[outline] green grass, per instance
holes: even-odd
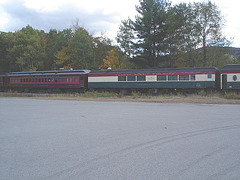
[[[80,97],[121,97],[122,95],[117,93],[105,91],[103,92],[92,91],[94,92],[87,92],[79,94]]]
[[[197,93],[191,94],[187,94],[179,92],[173,93],[162,93],[162,92],[153,95],[150,91],[145,93],[137,92],[139,91],[134,91],[129,95],[124,95],[120,93],[110,92],[106,91],[102,92],[95,91],[91,92],[87,91],[84,93],[78,93],[66,94],[68,93],[60,94],[54,94],[40,93],[42,94],[34,93],[20,93],[14,92],[8,91],[10,92],[4,92],[0,94],[1,97],[61,97],[65,97],[63,98],[72,97],[96,98],[102,98],[106,97],[111,98],[118,98],[129,97],[133,99],[149,99],[153,98],[174,97],[189,97],[193,96],[206,97],[215,97],[229,99],[240,99],[240,94],[234,93],[236,92],[226,92],[223,94],[216,91],[217,92],[208,93],[205,91],[201,91]]]
[[[240,95],[234,92],[225,92],[224,97],[226,99],[240,99]]]

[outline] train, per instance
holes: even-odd
[[[230,90],[233,91],[240,91],[240,64],[229,64],[220,69],[213,67],[200,67],[178,68],[143,69],[121,70],[113,70],[109,69],[104,71],[100,70],[96,71],[86,70],[64,70],[46,71],[24,72],[13,72],[2,74],[0,74],[0,90],[3,91],[11,90],[21,92],[43,91],[52,92],[70,92],[101,91],[112,91],[121,93],[125,93],[133,91],[151,91],[156,93],[162,90],[187,91],[211,90],[226,91]]]

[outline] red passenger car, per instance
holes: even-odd
[[[9,83],[8,84],[8,88],[14,90],[22,91],[29,92],[27,91],[42,90],[48,90],[49,92],[70,91],[75,91],[79,92],[83,91],[87,88],[88,84],[88,80],[87,75],[89,71],[90,70],[63,70],[59,71],[47,71],[25,72],[17,72],[9,73],[8,76]]]
[[[0,89],[1,91],[4,87],[4,86],[5,82],[4,84],[5,79],[5,75],[4,74],[0,74]]]

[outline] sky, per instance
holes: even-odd
[[[62,30],[69,28],[77,22],[82,27],[88,30],[92,35],[96,36],[102,33],[114,41],[121,21],[128,18],[134,19],[136,12],[135,6],[139,4],[139,0],[0,0],[0,31],[7,32],[13,32],[19,30],[28,25],[32,26],[34,29],[43,30],[48,33],[50,29]],[[222,14],[225,18],[225,25],[223,32],[228,39],[233,38],[231,46],[240,48],[240,23],[239,19],[240,15],[240,0],[210,0],[218,6]],[[202,0],[171,0],[172,4],[176,4],[182,2],[202,2]]]

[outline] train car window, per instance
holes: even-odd
[[[26,82],[28,82],[28,79],[26,79]]]
[[[55,78],[55,82],[58,82],[58,80],[59,79]]]
[[[212,74],[210,72],[208,75],[208,78],[212,78]]]
[[[25,82],[25,79],[23,79],[23,82]]]
[[[51,82],[51,80],[52,79],[48,78],[48,82]]]
[[[30,82],[33,80],[30,78],[29,81]]]
[[[195,74],[191,74],[193,75],[190,75],[190,80],[195,80],[196,79]]]
[[[72,78],[69,78],[69,82],[72,82]]]
[[[179,80],[189,80],[189,75],[179,75]]]
[[[64,82],[64,78],[62,78],[62,82]]]
[[[235,81],[237,81],[237,76],[235,74],[233,77],[234,82]]]
[[[174,81],[178,80],[178,75],[168,75],[168,80],[170,81]]]
[[[167,80],[167,76],[165,75],[158,75],[157,77],[157,81],[166,81]]]
[[[137,81],[146,81],[146,76],[137,76]]]
[[[45,82],[47,82],[47,78],[45,78]]]
[[[118,81],[126,81],[126,76],[118,76]]]
[[[74,78],[74,82],[77,83],[77,78]]]
[[[66,78],[66,82],[68,82],[68,78]]]
[[[127,76],[127,81],[136,81],[136,76]]]

